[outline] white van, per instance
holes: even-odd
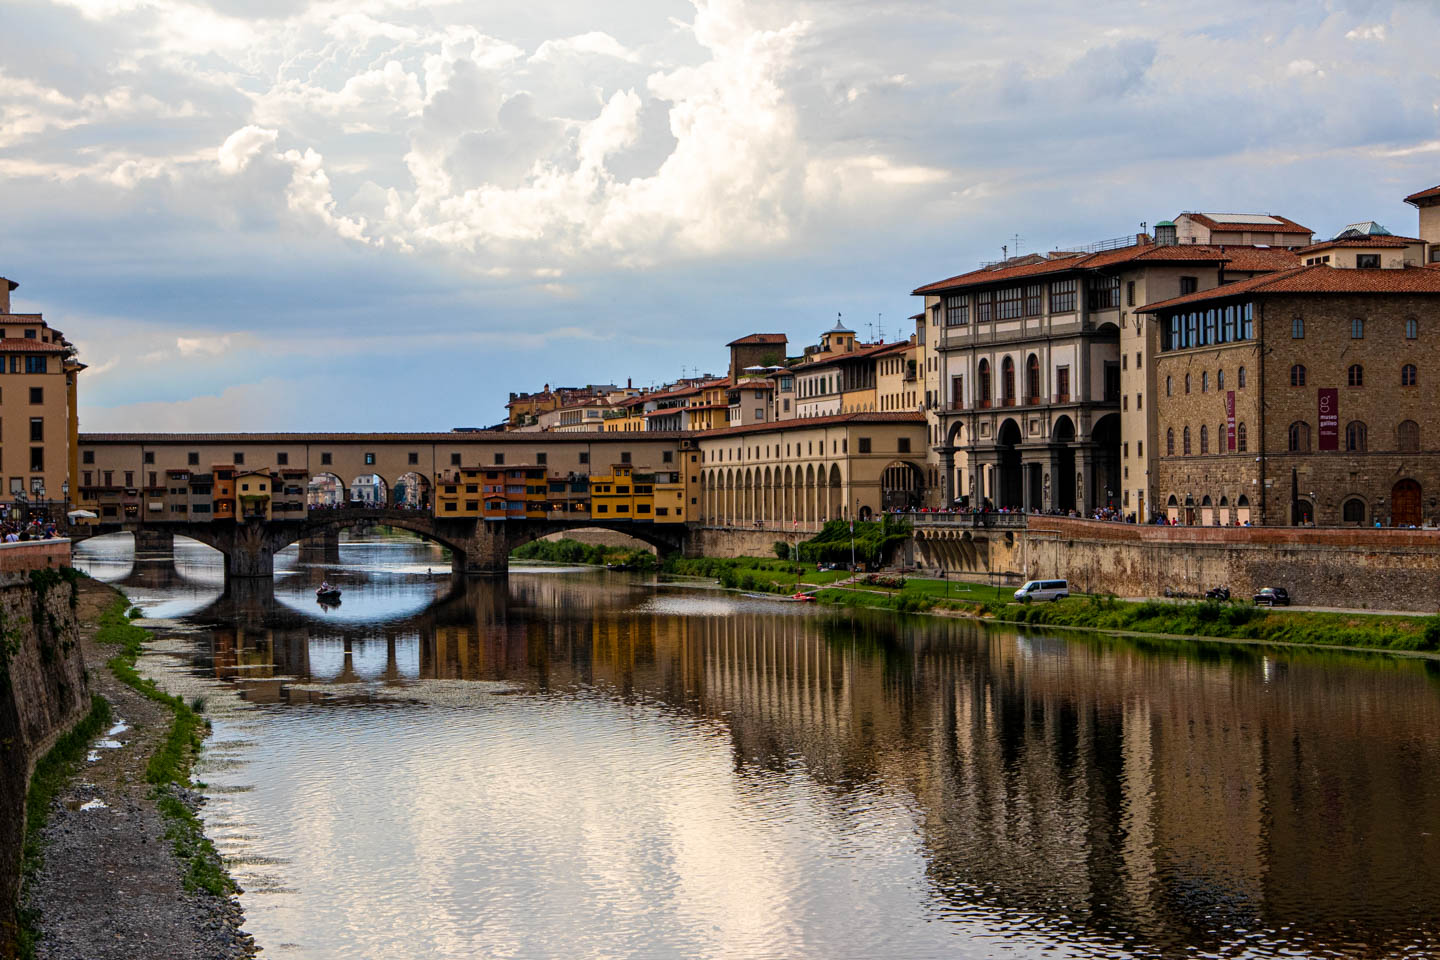
[[[1019,601],[1026,597],[1033,601],[1055,601],[1069,596],[1068,580],[1062,579],[1036,580],[1028,581],[1014,593],[1014,600]]]

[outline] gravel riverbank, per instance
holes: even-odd
[[[92,691],[105,697],[112,706],[114,726],[92,746],[89,761],[55,801],[44,834],[44,866],[25,886],[25,907],[38,913],[39,960],[130,960],[147,957],[181,960],[226,960],[256,956],[252,938],[242,932],[243,914],[236,898],[185,889],[187,866],[177,855],[145,774],[148,760],[169,734],[174,715],[167,705],[150,700],[117,679],[105,665],[116,649],[95,643],[99,614],[113,603],[117,593],[97,581],[80,580],[78,617]],[[172,785],[165,789],[194,811],[204,800],[197,793]]]

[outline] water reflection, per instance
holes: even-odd
[[[1023,956],[1346,956],[1440,952],[1440,743],[1436,671],[1422,662],[1198,644],[1188,648],[990,630],[970,622],[842,615],[600,572],[537,571],[470,583],[425,576],[429,546],[358,545],[340,612],[303,604],[309,566],[271,585],[233,586],[187,614],[198,634],[177,648],[187,666],[167,679],[217,696],[211,822],[245,887],[252,931],[266,944],[298,943],[304,956],[989,956],[1002,950]],[[205,584],[176,556],[177,580],[159,578],[138,558],[126,589],[161,610]]]

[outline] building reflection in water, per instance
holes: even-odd
[[[233,587],[194,619],[215,625],[205,667],[258,703],[363,699],[377,688],[425,680],[503,681],[535,696],[585,690],[658,707],[728,735],[737,774],[798,766],[834,792],[836,817],[846,818],[850,801],[878,788],[910,797],[938,915],[958,919],[1002,913],[1019,925],[1130,951],[1266,952],[1280,942],[1302,951],[1374,953],[1440,947],[1440,751],[1436,669],[1428,662],[1197,644],[1181,650],[1113,639],[1021,635],[964,621],[848,615],[689,590],[666,590],[610,574],[459,581],[419,615],[380,625],[332,623],[277,602],[269,585]]]

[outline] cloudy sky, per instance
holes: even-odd
[[[1440,183],[1440,5],[1430,0],[988,3],[887,0],[685,0],[446,2],[419,0],[72,0],[0,3],[0,274],[22,282],[13,309],[41,312],[82,348],[82,429],[439,429],[496,422],[508,392],[554,383],[653,382],[723,366],[725,341],[761,329],[807,344],[840,313],[863,334],[877,321],[891,335],[917,307],[908,290],[999,256],[1001,243],[1027,252],[1121,236],[1187,209],[1283,213],[1328,236],[1350,221],[1376,218],[1398,233],[1416,230],[1404,194]]]

